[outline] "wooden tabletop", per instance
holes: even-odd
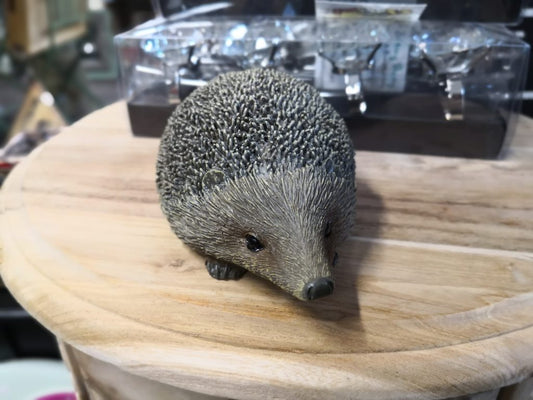
[[[358,221],[352,236],[340,250],[336,292],[330,297],[304,304],[250,273],[238,282],[215,281],[206,273],[203,259],[186,248],[171,232],[160,210],[155,185],[155,161],[159,140],[131,136],[124,103],[118,103],[89,115],[37,150],[13,171],[4,185],[1,197],[2,278],[23,306],[56,335],[82,351],[138,375],[194,391],[239,399],[285,398],[290,399],[388,399],[443,398],[484,391],[521,380],[533,373],[533,121],[523,117],[506,159],[490,161],[366,152],[357,153]]]

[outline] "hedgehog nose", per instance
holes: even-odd
[[[329,295],[333,292],[334,287],[334,283],[331,279],[327,278],[320,278],[306,284],[304,291],[304,295],[307,300],[312,300]]]

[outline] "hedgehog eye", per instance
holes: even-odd
[[[326,225],[325,232],[324,231],[324,236],[327,238],[331,235],[332,231],[331,227],[331,223],[328,221]]]
[[[262,243],[260,242],[258,238],[253,235],[247,233],[246,237],[247,247],[250,251],[257,252],[261,251],[264,247]]]

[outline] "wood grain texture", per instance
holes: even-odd
[[[131,374],[116,366],[90,356],[61,341],[60,346],[63,359],[67,364],[74,378],[77,398],[79,400],[193,400],[222,400],[222,398],[189,391]]]
[[[154,180],[158,140],[131,137],[123,102],[91,114],[37,150],[13,172],[5,183],[0,200],[3,255],[2,278],[23,306],[60,338],[83,353],[136,375],[194,392],[238,399],[438,399],[488,391],[523,380],[533,373],[533,173],[532,120],[522,119],[513,147],[505,160],[487,161],[366,152],[357,153],[358,186],[357,225],[351,237],[341,249],[336,290],[333,296],[310,303],[298,301],[266,282],[248,274],[239,282],[220,282],[208,277],[202,258],[190,251],[172,234],[160,210]]]

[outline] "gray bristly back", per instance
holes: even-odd
[[[227,179],[234,180],[250,174],[260,175],[293,170],[308,166],[313,166],[331,169],[340,176],[352,174],[354,169],[353,148],[344,122],[331,106],[324,101],[313,87],[288,75],[269,69],[254,69],[222,75],[195,91],[178,106],[170,118],[162,138],[157,165],[157,183],[162,196],[173,201],[182,201],[192,195],[199,195],[202,191],[202,179],[209,170],[222,171]]]

